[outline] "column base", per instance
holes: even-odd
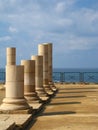
[[[50,98],[51,97],[46,96],[48,97],[40,97],[41,101],[44,103],[48,102]]]
[[[34,93],[25,93],[24,95],[28,103],[39,103],[40,102],[40,98],[38,96],[36,92],[32,92]]]
[[[46,93],[50,96],[54,94],[54,93],[50,87],[49,85],[43,85],[44,88]]]
[[[57,89],[53,82],[49,82],[50,87],[55,93],[57,90]]]
[[[36,92],[39,97],[46,97],[47,95],[47,94],[44,89],[45,88],[36,88]],[[42,85],[42,87],[43,87],[43,86]]]
[[[45,92],[44,87],[43,89],[41,88],[37,88],[36,90],[37,94],[39,97],[41,101],[42,102],[46,102],[49,98],[48,94]]]
[[[29,105],[34,108],[32,109],[36,112],[40,111],[42,109],[43,105],[42,103],[30,103]]]
[[[2,110],[7,111],[12,111],[25,110],[31,109],[31,108],[28,103],[27,103],[25,98],[20,98],[22,99],[18,98],[20,99],[10,98],[5,98],[4,97],[3,102],[0,107],[1,112]]]

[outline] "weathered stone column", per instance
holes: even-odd
[[[24,97],[24,68],[23,66],[9,65],[7,66],[6,67],[6,92],[5,97],[2,104],[1,103],[0,110],[24,110],[31,108],[30,107],[27,103],[25,98]]]
[[[16,63],[16,48],[7,48],[6,52],[7,54],[7,56],[6,63],[7,61],[6,65],[15,65]]]
[[[6,63],[7,61],[6,65],[7,63],[6,68],[6,82],[5,87],[6,85],[5,93],[6,91],[5,95],[5,99],[4,97],[3,102],[0,107],[0,109],[3,113],[3,110],[8,112],[9,113],[16,113],[20,112],[20,110],[26,110],[25,112],[21,111],[21,114],[22,112],[24,113],[28,113],[31,108],[28,104],[25,98],[24,97],[24,66],[19,66],[21,65],[16,66],[16,48],[7,48],[6,52],[7,58]]]
[[[49,85],[48,76],[48,46],[45,44],[39,44],[38,47],[38,55],[42,55],[43,57],[43,86],[45,90],[48,95],[53,95],[53,92]]]
[[[48,74],[49,78],[48,76],[49,80],[49,84],[53,91],[57,91],[57,89],[53,82],[52,77],[53,70],[51,69],[53,68],[52,65],[52,57],[53,59],[52,52],[53,52],[52,49],[52,43],[47,43],[48,49]]]
[[[31,59],[35,61],[35,88],[38,95],[42,101],[47,101],[48,99],[48,97],[43,87],[43,56],[39,55],[35,55],[37,56],[32,56]]]
[[[39,101],[40,101],[38,96],[37,95],[36,91],[35,90],[35,61],[33,60],[21,60],[21,65],[24,65],[24,95],[28,102],[29,103],[39,103]]]

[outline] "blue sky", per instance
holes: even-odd
[[[20,60],[25,59],[30,59],[31,55],[36,55],[38,51],[38,44],[46,42],[52,42],[53,44],[53,67],[58,68],[98,68],[98,0],[50,0],[52,1],[46,0],[0,0],[0,67],[4,67],[6,64],[6,48],[9,47],[16,47],[17,57],[17,64],[20,64]]]

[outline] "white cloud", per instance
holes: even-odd
[[[57,4],[55,8],[56,11],[62,13],[64,11],[65,7],[65,2],[61,2],[57,3]]]
[[[89,51],[96,49],[98,49],[98,42],[95,41],[98,41],[98,37],[97,36],[95,37],[87,37],[77,36],[74,34],[75,35],[67,34],[58,35],[60,34],[54,36],[55,38],[54,42],[55,44],[54,43],[55,53],[57,55],[63,55],[67,53],[70,53],[71,55],[72,52],[83,51],[85,50],[86,52],[86,50]]]
[[[56,12],[61,13],[68,9],[72,7],[72,5],[77,1],[75,0],[65,0],[67,1],[62,1],[57,3],[55,8]]]
[[[55,48],[55,52],[60,53],[70,52],[80,50],[90,50],[96,48],[98,39],[97,37],[98,35],[98,9],[94,10],[94,8],[87,8],[89,7],[82,8],[81,4],[81,8],[77,7],[77,1],[79,0],[55,0],[51,1],[45,0],[38,1],[34,0],[25,1],[27,0],[6,0],[4,3],[4,0],[0,0],[0,4],[2,8],[0,12],[0,22],[8,24],[7,25],[6,30],[9,32],[6,32],[8,36],[10,35],[15,33],[15,35],[13,35],[13,40],[12,42],[20,46],[20,42],[24,49],[28,47],[28,43],[31,48],[32,48],[32,42],[34,42],[33,44],[38,43],[46,42],[50,42],[54,43]],[[3,41],[11,40],[11,37],[5,37],[5,36],[0,38],[0,42]],[[28,50],[27,54],[31,53],[28,48]],[[25,55],[24,52],[23,55]]]
[[[69,39],[69,49],[72,50],[89,50],[93,48],[96,48],[97,43],[96,42],[94,39],[98,40],[98,38],[89,38],[85,37],[87,38],[81,37],[74,37],[71,39]]]
[[[19,0],[6,0],[12,4],[14,4]]]
[[[73,28],[77,31],[75,32],[82,34],[80,35],[84,34],[86,36],[89,34],[93,34],[94,32],[97,33],[98,31],[96,29],[98,26],[97,22],[98,24],[98,11],[96,11],[92,9],[81,9],[81,10],[74,12],[70,15],[71,18],[74,22],[75,28]],[[94,24],[95,22],[96,24],[97,25]]]
[[[56,25],[63,27],[61,26],[66,27],[70,27],[73,23],[72,19],[66,18],[60,18],[62,19],[58,19],[58,20],[54,22],[58,24]]]
[[[11,40],[11,37],[9,36],[3,36],[5,37],[0,37],[0,42],[3,42]]]
[[[18,30],[14,27],[10,26],[9,29],[10,32],[15,33],[13,32],[18,32]]]
[[[15,26],[17,29],[22,31],[23,33],[26,32],[30,35],[33,36],[35,41],[44,41],[48,39],[48,40],[52,40],[54,41],[55,37],[57,37],[57,32],[58,34],[59,39],[57,38],[56,43],[59,43],[56,45],[63,43],[64,43],[65,48],[74,50],[81,49],[85,49],[93,47],[93,43],[90,47],[90,39],[91,40],[89,37],[90,34],[92,38],[93,36],[92,34],[98,32],[96,28],[93,23],[96,23],[97,25],[98,17],[98,12],[92,9],[86,9],[86,8],[78,10],[73,11],[73,12],[70,10],[63,12],[66,8],[67,7],[69,7],[73,5],[75,1],[71,0],[72,1],[67,0],[66,2],[64,1],[57,3],[56,8],[57,10],[62,12],[63,15],[63,13],[66,15],[60,16],[55,13],[55,9],[52,10],[53,13],[52,14],[46,11],[47,12],[43,12],[43,9],[38,5],[34,3],[34,4],[33,6],[29,5],[25,6],[21,9],[19,7],[18,13],[13,14],[9,14],[9,20],[12,25],[9,30],[13,32],[17,30],[15,28],[11,28]],[[70,36],[75,36],[72,38],[68,37]],[[38,7],[35,10],[34,6],[35,4],[35,7]],[[52,35],[52,36],[49,35],[53,34]],[[91,39],[95,40],[93,38]],[[27,7],[28,9],[27,11]],[[20,14],[19,12],[20,10]]]

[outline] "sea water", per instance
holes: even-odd
[[[98,68],[55,68],[54,67],[53,72],[98,72]]]
[[[5,82],[5,69],[4,68],[0,68],[0,82]]]

